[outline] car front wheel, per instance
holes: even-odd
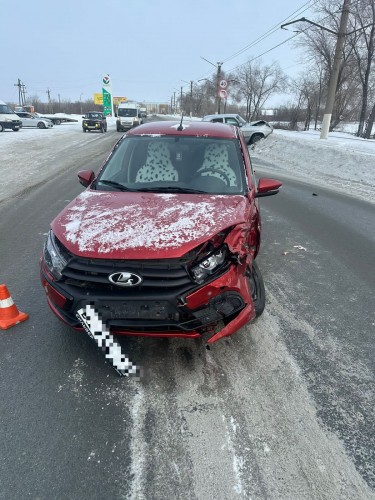
[[[257,318],[263,313],[265,306],[265,291],[264,282],[260,271],[258,266],[255,261],[253,261],[252,268],[247,270],[247,277],[248,277],[252,293],[252,298]]]
[[[43,122],[39,122],[37,126],[39,129],[45,129],[46,127],[46,126]]]
[[[19,127],[13,127],[13,131],[17,132],[18,130],[19,132]]]
[[[250,145],[255,144],[255,143],[260,141],[264,136],[261,134],[254,134],[250,139],[249,143]]]

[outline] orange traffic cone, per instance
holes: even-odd
[[[13,301],[5,284],[0,284],[0,329],[7,329],[13,326],[22,321],[24,321],[28,318],[28,314],[19,311]]]

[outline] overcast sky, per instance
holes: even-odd
[[[256,45],[248,46],[275,27],[294,18],[306,17],[315,18],[310,8],[314,0],[75,0],[28,0],[10,1],[2,0],[1,5],[1,34],[0,99],[9,102],[18,102],[18,88],[14,85],[19,78],[26,86],[28,97],[38,95],[41,101],[46,102],[48,88],[52,99],[86,100],[92,97],[94,92],[101,92],[102,77],[107,74],[111,75],[113,95],[139,101],[169,102],[174,92],[186,91],[190,88],[188,82],[209,77],[217,70],[201,57],[213,63],[223,62],[222,70],[228,71],[265,52],[293,36],[293,25],[289,31],[279,29]],[[262,56],[263,63],[278,62],[288,75],[296,75],[302,70],[301,55],[290,41]]]

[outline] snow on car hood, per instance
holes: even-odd
[[[52,223],[52,229],[59,240],[75,255],[92,258],[133,259],[172,258],[180,257],[222,230],[245,221],[248,204],[247,198],[240,195],[206,195],[117,192],[88,191],[82,193],[59,214]]]

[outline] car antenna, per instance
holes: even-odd
[[[183,114],[182,112],[181,120],[180,124],[177,129],[178,131],[182,131],[183,129],[182,123],[183,119]]]

